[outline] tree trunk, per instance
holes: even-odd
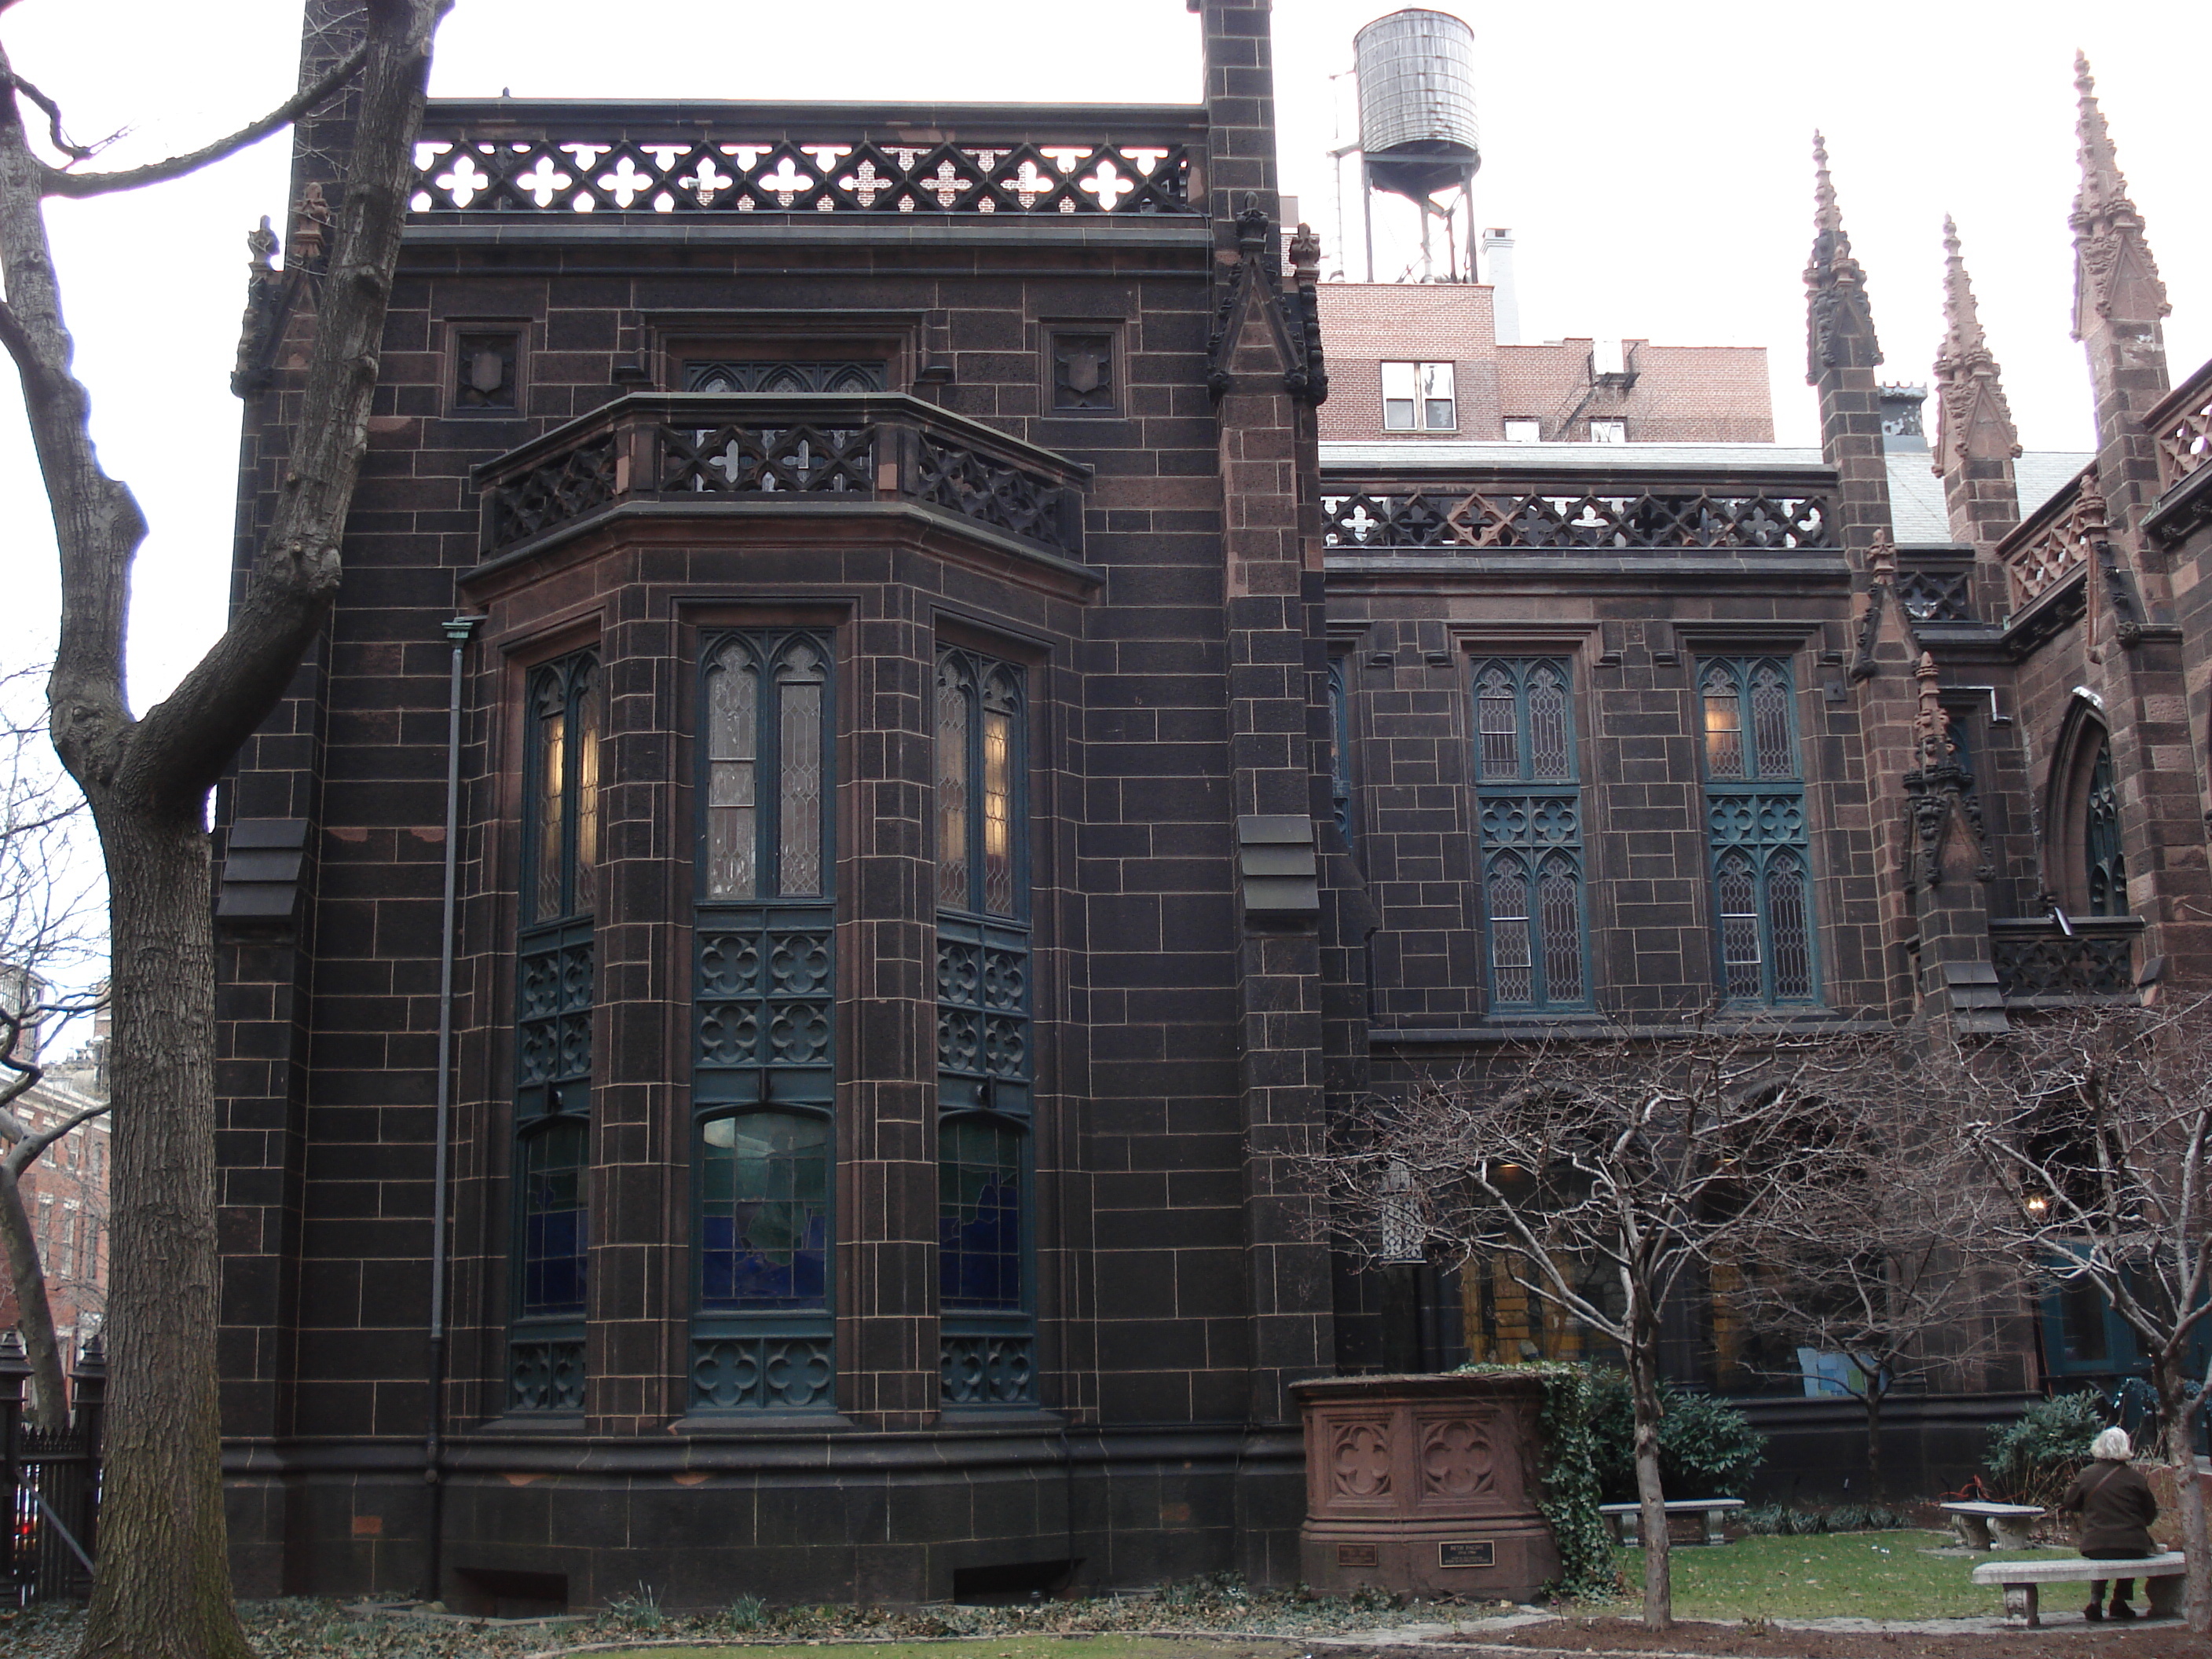
[[[1659,1430],[1664,1407],[1658,1384],[1655,1332],[1650,1344],[1639,1342],[1628,1355],[1634,1414],[1633,1449],[1644,1556],[1644,1625],[1647,1630],[1663,1631],[1672,1627],[1670,1541],[1659,1462]]]
[[[59,1352],[45,1278],[31,1222],[16,1176],[0,1162],[0,1237],[3,1237],[9,1270],[16,1297],[18,1327],[32,1370],[30,1421],[43,1431],[66,1426],[66,1405]]]
[[[2180,1356],[2166,1348],[2153,1352],[2152,1381],[2160,1404],[2164,1457],[2174,1471],[2181,1512],[2185,1569],[2185,1619],[2191,1628],[2200,1634],[2212,1634],[2212,1528],[2209,1528],[2205,1497],[2197,1470],[2194,1440],[2196,1411],[2186,1397]]]
[[[208,838],[197,811],[163,814],[95,790],[92,799],[111,884],[112,1135],[106,1447],[99,1566],[82,1653],[124,1659],[252,1659],[232,1602],[221,1475],[215,1334],[217,1315],[213,1088],[214,969]]]

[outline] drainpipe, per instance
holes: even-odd
[[[432,1253],[428,1337],[428,1402],[422,1473],[429,1494],[423,1601],[438,1601],[441,1590],[444,1485],[441,1468],[447,1352],[447,1297],[453,1061],[453,1018],[457,896],[457,870],[465,650],[482,617],[457,616],[442,624],[451,651],[435,1100]]]

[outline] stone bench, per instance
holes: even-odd
[[[1964,1545],[1971,1548],[2025,1549],[2030,1547],[2030,1525],[2048,1512],[2042,1506],[1980,1501],[1943,1502],[1940,1507],[1957,1522]]]
[[[2039,1587],[2051,1583],[2075,1583],[2129,1577],[2145,1580],[2149,1617],[2172,1617],[2178,1612],[2186,1559],[2179,1551],[2151,1557],[2113,1559],[2078,1559],[1994,1561],[1973,1567],[1972,1575],[1976,1584],[2002,1586],[2007,1615],[2021,1619],[2029,1628],[2039,1626]]]
[[[1731,1498],[1688,1500],[1668,1500],[1663,1506],[1669,1518],[1678,1514],[1703,1515],[1705,1546],[1723,1545],[1727,1541],[1722,1528],[1725,1516],[1745,1508],[1745,1500]],[[1600,1505],[1600,1511],[1608,1521],[1617,1542],[1631,1547],[1639,1546],[1641,1504],[1631,1503]]]

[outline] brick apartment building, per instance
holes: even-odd
[[[18,1182],[38,1249],[64,1374],[73,1370],[85,1341],[100,1329],[106,1312],[110,1128],[107,1117],[99,1115],[71,1129],[27,1168]],[[13,1101],[9,1108],[33,1134],[72,1119],[105,1103],[107,1091],[101,1061],[106,1016],[99,1015],[100,1035],[68,1058],[49,1058],[41,1052],[41,1033],[28,1031],[18,1047],[42,1068],[42,1078]],[[17,1303],[12,1276],[0,1277],[0,1330],[17,1324]]]
[[[2113,996],[2203,969],[2208,625],[2185,580],[2204,556],[2205,377],[2167,392],[2154,270],[2085,88],[2082,311],[2101,444],[2049,501],[2026,498],[1995,366],[1955,267],[1934,449],[1877,379],[1872,310],[1823,169],[1808,297],[1822,449],[1771,447],[1760,354],[1496,345],[1485,289],[1322,285],[1309,237],[1279,258],[1267,0],[1191,0],[1204,19],[1206,100],[1170,108],[433,103],[331,629],[219,798],[224,1409],[240,1593],[419,1593],[487,1610],[594,1604],[649,1582],[670,1606],[1149,1583],[1206,1569],[1294,1577],[1303,1460],[1285,1389],[1300,1376],[1449,1364],[1475,1335],[1450,1275],[1349,1272],[1282,1160],[1344,1103],[1560,1018],[1674,1006],[1686,987],[1805,1022],[2011,1018],[2052,997]],[[1955,1471],[2025,1389],[2125,1358],[2023,1309],[2004,1354],[1895,1409],[1894,1467]],[[273,499],[298,384],[284,343],[313,322],[265,272],[242,357],[241,550]],[[1784,1486],[1841,1466],[1853,1403],[1763,1401]],[[1383,422],[1383,363],[1450,362],[1452,434]],[[1577,439],[1579,386],[1629,374],[1623,443]],[[1735,1389],[1689,1305],[1669,1360],[1681,1381]],[[324,184],[343,113],[301,131],[294,191]],[[1914,467],[1942,481],[1942,517],[1890,483]],[[1418,329],[1360,311],[1395,292]],[[1509,443],[1508,418],[1560,423]]]

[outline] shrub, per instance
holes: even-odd
[[[1662,1484],[1669,1499],[1735,1496],[1753,1476],[1764,1458],[1765,1440],[1738,1409],[1714,1397],[1668,1387],[1658,1437]],[[1591,1425],[1600,1484],[1605,1502],[1633,1502],[1637,1497],[1633,1456],[1633,1400],[1626,1377],[1616,1370],[1595,1371]]]
[[[1913,1528],[1918,1523],[1911,1512],[1881,1504],[1845,1504],[1822,1510],[1787,1508],[1771,1504],[1748,1508],[1741,1513],[1738,1523],[1748,1533],[1764,1535],[1801,1536],[1856,1530],[1895,1530]]]
[[[2076,1473],[2089,1462],[2089,1443],[2109,1421],[2104,1401],[2095,1392],[2083,1390],[2034,1402],[2014,1423],[1992,1426],[1989,1432],[1984,1462],[1998,1487],[2014,1501],[2053,1505]]]

